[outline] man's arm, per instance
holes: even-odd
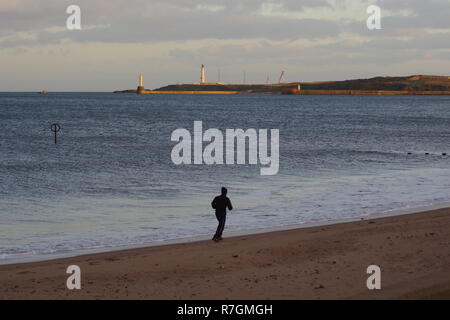
[[[215,209],[216,209],[216,199],[215,197],[211,203],[212,208]]]
[[[232,210],[233,208],[230,200],[228,198],[228,202],[227,206],[229,210]]]

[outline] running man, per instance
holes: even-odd
[[[225,226],[226,218],[226,208],[232,211],[232,205],[230,200],[227,196],[227,189],[223,186],[221,190],[221,195],[215,197],[211,204],[213,209],[215,209],[215,214],[218,221],[218,225],[217,230],[212,240],[216,242],[222,240],[222,234]]]

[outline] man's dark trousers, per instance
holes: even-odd
[[[216,217],[219,223],[215,234],[214,238],[218,238],[221,237],[225,226],[226,218],[226,212],[216,212]]]

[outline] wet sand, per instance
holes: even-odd
[[[117,251],[48,261],[0,266],[0,299],[450,299],[450,208],[419,213],[323,226],[227,238],[220,242],[205,241]],[[74,264],[81,268],[82,289],[70,291],[66,286],[66,267]],[[366,286],[366,268],[374,264],[381,267],[381,290],[368,290]]]

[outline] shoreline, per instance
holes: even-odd
[[[198,241],[89,254],[68,258],[0,266],[0,299],[349,299],[386,299],[397,298],[406,299],[439,298],[450,299],[450,254],[448,250],[450,243],[450,207],[420,212],[380,217],[366,217],[362,220],[229,237],[222,242]],[[82,270],[82,290],[69,291],[65,286],[67,275],[64,270],[71,264],[79,265]],[[367,277],[366,268],[372,264],[379,264],[382,270],[382,290],[370,291],[365,287]]]
[[[259,95],[304,95],[342,95],[346,96],[357,95],[367,95],[374,96],[372,95],[385,96],[413,96],[417,95],[422,96],[446,96],[450,95],[450,91],[406,91],[384,90],[311,90],[307,89],[296,92],[288,92],[284,93],[280,92],[263,91],[259,92],[233,91],[205,91],[201,90],[197,91],[191,90],[150,90],[146,89],[143,91],[139,92],[131,90],[113,91],[112,93],[127,94],[136,94],[143,95],[147,94],[166,95]]]
[[[156,241],[139,244],[132,244],[109,247],[89,248],[77,249],[66,252],[58,252],[41,254],[34,256],[29,255],[10,259],[0,260],[0,268],[3,266],[25,264],[52,261],[61,259],[81,257],[86,255],[108,253],[119,251],[150,248],[153,247],[168,246],[176,244],[194,243],[201,241],[210,241],[211,235],[202,234],[179,238],[155,240]],[[441,209],[450,208],[450,202],[443,202],[425,206],[389,210],[382,212],[373,213],[360,217],[344,218],[333,220],[326,220],[313,222],[309,222],[251,229],[234,230],[230,231],[225,230],[227,237],[233,237],[262,234],[274,232],[325,226],[334,225],[344,223],[354,222],[364,220],[375,219],[412,214]]]

